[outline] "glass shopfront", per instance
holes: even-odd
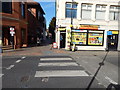
[[[104,36],[104,31],[92,30],[72,30],[72,44],[80,45],[83,46],[81,45],[86,46],[103,46]]]

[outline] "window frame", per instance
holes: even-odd
[[[111,5],[110,7],[109,16],[109,20],[112,21],[116,21],[120,20],[120,16],[119,18],[120,15],[120,6],[115,6]],[[113,13],[115,15],[112,17],[115,19],[112,19],[110,18],[110,14]],[[119,14],[116,16],[118,17],[116,17],[115,13]],[[118,18],[119,19],[116,19],[114,18]],[[111,8],[112,7],[114,8]],[[117,8],[118,8],[118,9],[117,10]]]
[[[12,7],[14,6],[12,5],[12,0],[11,0],[11,2],[2,2],[2,13],[12,14],[13,12],[12,12]],[[9,6],[6,9],[8,10],[5,10],[4,6],[3,6],[4,4],[9,4]],[[5,7],[6,7],[6,6]],[[4,8],[4,9],[3,8]],[[4,10],[4,11],[3,10]]]
[[[106,6],[108,5],[98,4],[96,6],[95,15],[95,19],[98,20],[105,20],[106,8]],[[104,18],[98,19],[97,16],[97,12],[104,12]],[[100,6],[100,8],[97,8],[97,6]],[[105,8],[103,8],[104,6]]]
[[[98,30],[86,29],[79,29],[80,30],[87,30],[87,32],[78,32],[72,31],[72,33],[86,33],[86,45],[82,44],[75,44],[78,46],[103,46],[104,44],[104,30]],[[103,36],[102,41],[102,45],[90,45],[88,44],[89,34],[91,33],[98,34],[102,34]],[[101,31],[103,33],[98,32],[94,32],[95,31]],[[71,44],[73,44],[72,41],[71,39]],[[92,32],[89,31],[94,31]],[[76,29],[75,28],[75,30],[76,30]],[[71,37],[72,37],[72,36],[71,35]],[[77,30],[78,30],[78,29],[77,29]]]
[[[65,18],[73,18],[77,18],[77,6],[78,6],[76,2],[71,3],[73,2],[66,2],[65,7]],[[70,14],[71,12],[72,14],[71,13],[70,16],[67,16],[67,10],[70,10]],[[73,17],[73,11],[74,9],[76,11],[75,16],[76,17]],[[71,7],[67,7],[67,4],[71,5],[69,6]],[[76,7],[73,7],[73,5],[76,5]],[[72,16],[71,16],[71,15],[72,15]]]
[[[25,20],[26,16],[25,5],[25,3],[21,2],[21,14],[22,18],[24,18]]]
[[[92,18],[92,5],[94,4],[86,3],[82,3],[81,5],[81,18],[84,20],[91,20]],[[90,11],[91,15],[90,13],[90,18],[84,18],[82,17],[83,15],[83,11]],[[84,9],[82,6],[85,5]],[[91,8],[88,7],[91,6]]]

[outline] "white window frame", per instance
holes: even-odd
[[[96,20],[105,20],[106,8],[107,5],[98,4],[97,3],[96,8],[95,16]],[[97,17],[97,11],[100,12],[104,12],[104,18],[102,19],[103,18],[99,19]],[[99,5],[99,8],[97,8],[98,7]]]
[[[109,13],[113,12],[113,13],[118,13],[118,17],[117,18],[119,19],[115,19],[115,14],[114,14],[113,18],[114,16],[114,19],[111,19],[110,17],[110,13],[109,16],[110,21],[116,21],[120,20],[120,6],[112,6],[111,4],[110,8],[110,12]],[[112,7],[113,7],[113,8],[112,9]]]
[[[92,17],[92,4],[86,3],[82,3],[81,6],[81,12],[86,11],[90,11],[91,13],[90,18],[84,18],[82,17],[83,13],[81,13],[81,18],[84,20],[91,20],[92,19],[91,15]],[[85,7],[82,6],[85,5]]]

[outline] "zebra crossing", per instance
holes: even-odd
[[[45,77],[72,77],[85,76],[89,76],[87,72],[83,69],[81,69],[81,67],[70,57],[42,57],[44,58],[40,58],[40,60],[38,64],[38,68],[40,68],[40,70],[37,70],[35,74],[35,77],[42,77],[40,78]]]

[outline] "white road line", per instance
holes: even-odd
[[[23,59],[27,57],[22,57],[22,59]]]
[[[21,61],[21,60],[17,60],[16,63],[22,62]]]
[[[85,71],[81,70],[75,70],[77,71],[73,70],[63,70],[59,71],[61,70],[57,71],[58,70],[54,71],[36,71],[35,77],[67,77],[80,76],[89,76]]]
[[[16,65],[11,65],[7,68],[6,69],[8,70],[14,67]]]
[[[54,60],[54,61],[61,60],[72,60],[72,58],[40,58],[41,61],[45,61]]]
[[[118,84],[118,83],[114,81],[110,78],[106,76],[105,79],[107,79],[110,83],[117,84]]]
[[[74,62],[63,62],[57,63],[59,62],[53,63],[42,63],[42,62],[37,65],[39,66],[78,66],[78,64]]]
[[[5,74],[0,74],[0,79],[3,75]]]

